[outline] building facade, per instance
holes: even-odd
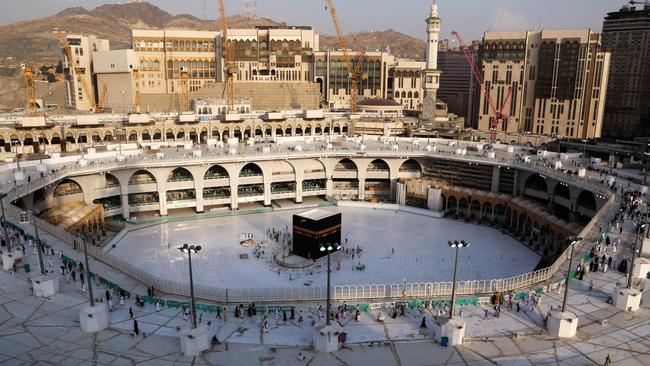
[[[422,71],[426,66],[425,62],[399,59],[393,65],[390,74],[388,95],[403,106],[406,111],[416,112],[422,109],[422,105],[424,98],[422,79]]]
[[[441,99],[447,104],[449,112],[464,117],[467,121],[469,118],[470,94],[470,89],[473,76],[469,65],[462,51],[455,49],[441,48],[438,54],[438,66],[444,76],[440,80],[440,87],[437,94],[439,99]]]
[[[650,4],[639,8],[632,6],[625,6],[617,12],[609,13],[604,19],[602,41],[604,50],[611,53],[612,57],[609,77],[607,98],[603,131],[603,137],[620,138],[629,138],[637,136],[650,136]]]
[[[104,39],[99,39],[94,36],[87,36],[72,34],[66,35],[66,42],[70,49],[75,60],[69,60],[65,50],[61,48],[60,53],[63,69],[66,107],[72,109],[88,111],[93,107],[93,101],[97,99],[97,91],[95,85],[93,74],[93,52],[109,50],[109,41]],[[79,73],[75,70],[74,66],[75,62],[79,69]],[[87,90],[84,90],[84,84]]]
[[[496,126],[497,131],[509,133],[530,133],[578,139],[588,139],[599,138],[601,134],[609,69],[610,55],[601,49],[600,36],[588,29],[575,30],[538,30],[523,32],[489,32],[485,34],[480,50],[481,64],[487,90],[497,110],[503,108],[504,120]],[[478,117],[478,129],[485,131],[490,130],[493,124],[494,115],[485,92],[481,90]]]
[[[151,30],[133,29],[132,34],[132,47],[140,66],[134,76],[138,93],[147,94],[165,94],[182,92],[181,81],[181,67],[187,70],[189,79],[188,84],[189,91],[195,91],[201,88],[205,83],[220,80],[221,76],[221,56],[219,32],[186,30]]]
[[[315,53],[313,68],[314,82],[318,83],[321,91],[322,107],[336,109],[349,108],[350,98],[350,90],[348,70],[343,51],[320,51]],[[394,64],[394,57],[385,52],[366,52],[361,68],[364,77],[359,80],[357,87],[358,100],[369,98],[387,98],[389,68]],[[360,52],[348,52],[354,65],[358,63]]]

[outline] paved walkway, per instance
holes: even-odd
[[[422,316],[412,311],[406,317],[390,318],[383,324],[375,323],[375,312],[363,313],[358,324],[350,317],[342,321],[348,334],[347,348],[330,355],[315,353],[309,348],[311,337],[311,320],[315,318],[315,307],[299,306],[295,319],[285,322],[271,314],[271,327],[267,334],[260,329],[260,316],[252,319],[236,319],[230,313],[227,321],[217,319],[214,313],[198,314],[204,324],[209,321],[212,334],[216,334],[220,343],[200,357],[193,359],[180,354],[178,327],[188,326],[188,322],[182,319],[181,310],[164,308],[158,314],[153,307],[137,308],[129,302],[123,307],[115,303],[115,310],[110,313],[111,328],[96,335],[85,334],[79,328],[78,311],[87,301],[78,283],[61,280],[61,292],[49,299],[35,299],[23,271],[13,275],[0,272],[0,363],[4,365],[41,364],[72,365],[110,365],[133,364],[167,365],[180,364],[235,365],[475,365],[490,364],[518,365],[537,364],[572,364],[577,365],[602,364],[609,353],[615,365],[650,365],[650,293],[644,293],[643,309],[634,314],[623,312],[606,303],[617,281],[624,283],[624,274],[614,271],[591,273],[582,281],[572,281],[568,304],[580,317],[578,337],[570,340],[557,340],[543,330],[543,318],[550,306],[558,307],[561,303],[563,293],[548,293],[543,296],[541,308],[534,313],[503,309],[501,317],[485,319],[483,306],[466,306],[464,314],[472,342],[461,347],[451,348],[442,347],[432,341],[430,332],[419,328]],[[143,286],[115,271],[105,274],[128,289],[142,293],[146,292]],[[631,224],[628,219],[622,238],[623,248],[617,254],[622,257],[628,256]],[[142,334],[138,337],[129,336],[133,324],[128,315],[128,306],[132,306]],[[45,258],[46,267],[51,259],[54,270],[58,269],[58,255]],[[94,270],[100,273],[111,270],[94,263]],[[594,281],[594,290],[588,291],[588,280]],[[105,288],[99,287],[96,296],[104,293]],[[431,328],[431,313],[427,311],[426,315]],[[31,253],[27,258],[31,263],[36,259]],[[305,321],[298,324],[297,317],[301,315]],[[299,361],[299,351],[307,357]],[[603,319],[609,320],[607,325],[600,325]]]

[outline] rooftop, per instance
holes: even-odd
[[[314,209],[297,214],[295,215],[297,216],[313,220],[319,220],[332,216],[336,215],[338,213],[318,208],[317,208],[315,209]]]

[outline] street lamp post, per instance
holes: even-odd
[[[453,241],[448,241],[448,245],[452,248],[455,248],[455,261],[453,278],[452,289],[452,293],[450,309],[449,319],[452,319],[454,314],[454,309],[456,294],[457,269],[458,265],[458,258],[459,260],[458,252],[459,248],[464,248],[469,247],[470,243],[463,240],[460,241],[457,240]]]
[[[567,303],[570,277],[574,252],[574,248],[575,244],[579,242],[582,239],[578,238],[570,238],[571,242],[570,246],[571,246],[570,256],[568,266],[565,282],[565,288],[561,312],[564,313],[566,309],[566,305]]]
[[[340,244],[336,243],[335,242],[333,246],[331,243],[326,243],[325,245],[321,245],[320,250],[322,252],[327,252],[327,293],[326,316],[326,325],[330,326],[330,308],[331,304],[330,281],[331,270],[330,269],[330,254],[333,249],[339,250],[341,248]]]
[[[84,252],[85,271],[86,273],[86,281],[88,284],[88,289],[90,305],[92,307],[95,305],[92,287],[92,283],[90,275],[89,263],[88,261],[87,246],[86,242],[83,238],[79,237],[80,241],[81,240]]]
[[[557,135],[558,147],[558,161],[561,157],[561,141],[562,137],[561,135]]]
[[[45,275],[46,273],[43,257],[43,250],[42,245],[39,234],[38,229],[33,212],[29,212],[29,216],[31,216],[30,220],[34,226],[36,243],[37,249],[38,258],[41,274],[41,275]]]
[[[636,259],[636,254],[640,233],[645,231],[646,226],[646,222],[636,224],[636,235],[633,249],[631,262],[628,275],[626,288],[631,289],[632,287],[634,267],[634,263]]]
[[[583,144],[583,159],[586,158],[586,153],[587,139],[584,139],[582,140]]]
[[[650,146],[650,144],[646,144],[645,148],[645,152],[643,154],[644,163],[643,164],[643,185],[646,185],[646,183],[648,180],[648,157],[650,154],[650,152],[648,152],[648,146]]]
[[[122,134],[125,130],[125,129],[121,127],[117,127],[113,129],[115,133],[118,141],[119,153],[120,157],[122,154]]]
[[[201,250],[201,246],[197,246],[185,244],[177,249],[184,253],[188,254],[189,263],[190,285],[191,308],[192,320],[192,329],[197,329],[196,313],[196,309],[194,293],[193,282],[193,276],[191,256],[193,252],[195,254]]]
[[[1,221],[4,237],[7,243],[7,246],[9,246],[9,243],[7,231],[5,217],[3,201],[7,194],[6,192],[0,191],[0,205],[1,217]]]

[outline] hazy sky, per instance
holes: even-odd
[[[449,38],[452,30],[458,31],[468,40],[480,38],[483,32],[489,30],[520,30],[538,27],[553,28],[591,28],[597,31],[601,30],[603,18],[608,11],[616,11],[628,1],[622,0],[438,0],[440,16],[443,20],[442,38]],[[382,30],[391,28],[424,39],[424,20],[430,8],[431,0],[334,0],[346,32],[365,30]],[[257,0],[258,15],[297,25],[312,25],[320,33],[334,33],[329,14],[325,9],[326,0]],[[82,6],[89,10],[99,5],[120,1],[92,0],[14,0],[0,12],[0,25],[50,15],[69,7]],[[216,18],[218,0],[150,0],[149,2],[173,14],[188,13],[203,19],[206,13],[208,19]],[[244,12],[246,0],[226,0],[226,7],[229,15]],[[11,0],[0,0],[4,3]],[[204,3],[207,9],[204,13]]]

